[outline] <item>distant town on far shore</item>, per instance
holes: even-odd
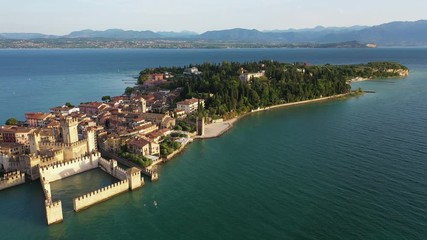
[[[332,27],[318,27],[307,29],[297,29],[266,31],[239,28],[223,30],[209,31],[199,34],[187,31],[179,32],[170,32],[138,31],[115,29],[110,29],[103,31],[85,30],[72,32],[66,35],[52,35],[37,33],[0,33],[0,48],[264,48],[284,47],[293,48],[359,48],[397,46],[427,46],[427,19],[411,22],[392,22],[374,26]]]

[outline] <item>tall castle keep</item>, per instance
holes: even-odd
[[[78,125],[78,119],[74,119],[70,117],[63,119],[60,122],[62,137],[64,143],[67,144],[71,144],[78,141],[77,127]]]

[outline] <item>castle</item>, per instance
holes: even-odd
[[[44,137],[40,134],[42,130],[38,129],[29,135],[29,154],[25,154],[14,156],[0,154],[0,163],[6,171],[18,170],[27,174],[31,180],[35,180],[39,178],[39,167],[50,165],[56,163],[68,162],[74,159],[84,157],[96,152],[97,148],[95,133],[95,129],[89,127],[85,129],[84,139],[80,140],[77,129],[78,125],[78,119],[69,117],[61,118],[59,133],[52,137],[48,138]]]

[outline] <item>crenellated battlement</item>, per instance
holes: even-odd
[[[51,202],[47,200],[45,200],[45,204],[47,208],[55,208],[61,205],[62,204],[60,200],[55,202]]]
[[[45,166],[50,164],[54,164],[57,161],[55,157],[44,157],[40,158],[40,165]]]
[[[128,180],[125,180],[118,182],[97,190],[91,192],[75,198],[73,200],[73,206],[75,211],[77,212],[88,207],[97,203],[105,200],[123,192],[128,191],[129,182]]]
[[[69,143],[55,142],[39,142],[40,149],[41,148],[59,148],[63,149],[64,148],[68,148],[80,146],[86,144],[87,144],[87,139],[84,139],[73,143]]]
[[[91,161],[91,157],[94,158],[100,158],[101,156],[101,155],[98,151],[97,153],[93,153],[92,155],[80,157],[69,161],[56,163],[45,165],[47,166],[41,166],[40,168],[40,172],[48,171],[53,169],[58,168],[66,167],[70,165],[77,164],[84,162],[86,162]]]
[[[41,177],[45,178],[45,181],[51,182],[75,175],[76,174],[93,169],[98,167],[98,162],[101,157],[99,151],[91,155],[85,156],[68,161],[64,162],[59,162],[48,164],[45,166],[39,166],[39,172]]]
[[[13,181],[15,180],[18,179],[25,177],[25,173],[20,173],[18,170],[18,173],[14,175],[4,176],[2,180],[1,178],[0,181],[6,181],[4,180]]]
[[[79,123],[78,118],[66,117],[68,118],[61,119],[60,124],[63,125],[67,126],[76,125]]]
[[[2,177],[4,178],[0,178],[0,190],[1,190],[15,186],[21,184],[25,183],[25,173],[21,173],[20,171],[15,171],[13,172],[7,173]]]
[[[126,170],[125,170],[122,168],[118,166],[116,167],[116,171],[122,173],[120,174],[126,175],[127,174]]]
[[[20,173],[20,171],[12,171],[14,172],[5,173],[2,179],[1,177],[0,180],[2,180],[12,176],[19,175]]]
[[[120,180],[128,179],[126,170],[118,166],[117,165],[117,161],[115,160],[108,160],[101,158],[100,157],[99,164],[99,165],[101,169],[114,177],[118,178]]]
[[[38,143],[41,148],[66,148],[71,146],[71,144],[67,144],[59,142],[46,142],[42,141]]]
[[[45,206],[48,225],[62,221],[63,217],[62,212],[62,205],[61,201],[52,202],[50,183],[85,171],[99,167],[121,181],[74,198],[73,201],[73,209],[77,212],[98,203],[106,200],[121,193],[138,188],[144,185],[144,180],[140,174],[140,169],[136,168],[131,168],[126,170],[117,166],[117,162],[114,160],[105,160],[98,151],[94,153],[65,162],[58,162],[39,167],[40,179],[45,196]],[[52,157],[45,157],[47,158],[42,158],[41,163],[47,163],[55,159]]]
[[[127,188],[128,186],[128,180],[124,180],[107,186],[102,188],[88,193],[83,195],[76,198],[77,200],[81,200],[87,198],[94,197],[103,192],[105,192],[115,188],[119,188],[120,186],[125,185]]]
[[[107,160],[103,158],[101,158],[98,160],[100,161],[98,162],[104,166],[109,166],[110,162]]]
[[[62,202],[60,200],[55,202],[53,202],[49,200],[45,200],[45,207],[47,219],[47,224],[49,225],[60,222],[63,220],[62,206]]]

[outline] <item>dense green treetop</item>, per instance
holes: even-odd
[[[18,120],[15,118],[10,118],[6,120],[5,124],[8,125],[17,125],[18,124]]]
[[[389,62],[374,62],[365,64],[343,65],[311,65],[304,63],[281,63],[276,61],[264,60],[265,61],[240,63],[236,62],[206,63],[180,67],[162,67],[146,69],[140,72],[140,80],[145,79],[148,74],[168,72],[175,76],[170,82],[168,88],[184,87],[180,99],[195,97],[205,99],[205,108],[210,116],[224,116],[228,114],[240,114],[261,107],[271,106],[275,104],[299,101],[347,93],[351,90],[348,80],[358,77],[369,78],[375,78],[396,77],[400,76],[398,71],[408,69],[399,63]],[[238,77],[243,73],[257,73],[263,72],[264,76],[249,79],[249,81],[244,81]],[[189,67],[197,67],[201,74],[193,75],[183,74],[184,70]]]
[[[105,102],[110,102],[111,101],[111,97],[108,95],[104,96],[102,96],[101,100]]]

